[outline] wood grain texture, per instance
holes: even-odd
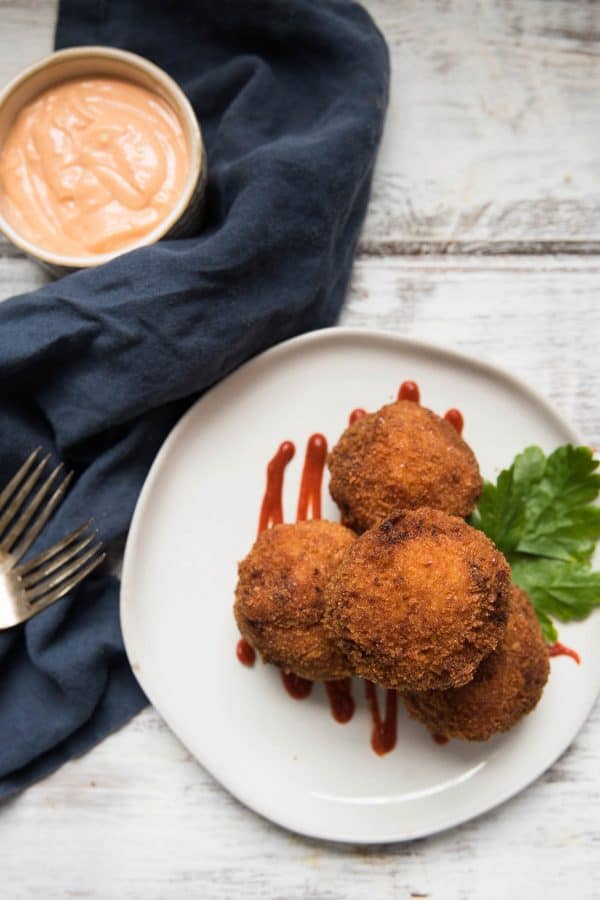
[[[363,900],[425,896],[442,900],[537,898],[564,900],[566,894],[588,899],[599,895],[600,791],[596,748],[600,734],[599,705],[565,755],[529,789],[491,813],[450,832],[408,844],[366,848],[329,844],[290,835],[246,810],[217,785],[176,740],[151,708],[128,725],[88,754],[1,807],[2,897],[51,900],[66,897],[120,900],[198,898],[266,900]],[[404,258],[359,260],[342,324],[375,327],[451,346],[506,366],[541,391],[597,446],[600,441],[600,374],[596,349],[600,335],[600,309],[597,300],[600,258]],[[30,262],[13,259],[0,263],[0,296],[36,285],[41,276]],[[552,665],[572,664],[559,658]]]
[[[492,2],[417,0],[371,0],[367,4],[390,44],[393,73],[390,110],[362,250],[374,253],[382,242],[389,252],[463,251],[512,252],[523,244],[528,251],[578,250],[600,239],[600,197],[597,170],[600,111],[594,101],[600,66],[600,4],[537,0],[522,2]]]
[[[600,248],[600,182],[599,178],[600,110],[596,91],[600,78],[600,3],[569,0],[452,0],[364,0],[389,43],[392,65],[390,109],[373,187],[373,197],[360,247],[361,254],[597,252]],[[0,84],[51,49],[56,0],[4,0],[0,5],[1,24]]]

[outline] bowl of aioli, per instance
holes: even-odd
[[[206,159],[199,123],[182,89],[163,70],[141,56],[110,47],[93,46],[68,48],[54,53],[20,73],[0,95],[0,231],[21,250],[56,275],[101,264],[123,253],[168,237],[185,237],[198,230],[201,219],[206,181]]]

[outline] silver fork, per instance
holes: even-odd
[[[32,559],[22,564],[22,559],[49,519],[64,495],[74,474],[70,471],[59,481],[63,469],[62,462],[40,483],[49,456],[40,459],[40,447],[32,453],[14,476],[0,493],[0,630],[24,622],[65,595],[95,569],[106,558],[95,532],[90,532],[89,521]]]

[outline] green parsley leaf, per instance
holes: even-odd
[[[600,492],[600,474],[595,472],[598,465],[589,448],[567,445],[559,448],[546,458],[539,447],[530,447],[516,457],[512,467],[501,472],[496,485],[486,482],[476,512],[471,521],[473,525],[486,533],[506,555],[516,552],[568,561],[586,561],[590,559],[600,534],[600,508],[591,505]]]
[[[503,553],[508,554],[517,549],[524,530],[526,507],[526,500],[535,484],[541,481],[546,465],[546,458],[539,447],[530,447],[517,456],[509,469],[501,471],[496,485],[486,481],[479,501],[477,510],[471,518],[471,524],[485,532],[494,542]]]
[[[530,496],[525,498],[523,531],[517,547],[520,552],[557,559],[585,561],[590,559],[594,551],[596,541],[600,536],[600,508],[590,505],[598,495],[600,488],[600,474],[594,474],[598,464],[589,448],[567,445],[559,448],[547,458],[543,475],[533,487]]]
[[[511,558],[512,580],[528,593],[535,607],[543,628],[552,641],[556,639],[556,632],[552,625],[550,617],[566,622],[586,618],[595,607],[600,607],[600,572],[593,572],[588,564],[574,563],[541,558],[535,559],[525,556]]]
[[[513,581],[524,589],[532,599],[546,639],[556,640],[557,635],[552,618],[565,622],[585,618],[600,602],[600,573],[591,571],[590,561],[600,534],[600,508],[593,505],[600,492],[600,474],[596,471],[599,465],[589,448],[564,445],[546,457],[540,447],[529,447],[516,457],[511,467],[501,472],[495,485],[486,481],[476,512],[471,517],[471,524],[485,532],[505,555],[512,568]]]

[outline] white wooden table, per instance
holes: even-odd
[[[347,325],[378,327],[456,347],[507,367],[546,395],[592,444],[600,447],[600,102],[600,4],[560,0],[368,0],[367,4],[389,42],[393,60],[392,100],[371,205],[342,322]],[[0,896],[8,898],[287,898],[338,900],[402,897],[465,898],[600,897],[600,777],[594,745],[600,743],[600,710],[599,705],[567,753],[528,790],[493,812],[448,833],[409,844],[363,849],[305,840],[277,829],[240,806],[201,769],[150,708],[90,753],[0,808]],[[54,0],[3,0],[0,4],[0,83],[51,48],[55,8]],[[6,243],[0,243],[0,297],[41,285],[45,277]]]

